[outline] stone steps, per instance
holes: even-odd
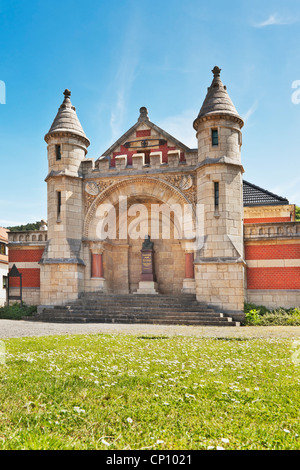
[[[178,325],[219,326],[239,326],[239,323],[207,306],[206,304],[197,302],[195,295],[172,296],[152,295],[114,295],[95,293],[83,295],[76,301],[64,306],[46,307],[39,309],[38,313],[28,319],[35,321],[39,321],[65,323],[112,323]]]

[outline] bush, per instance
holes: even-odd
[[[37,307],[35,306],[27,306],[27,305],[23,303],[23,307],[18,303],[14,303],[13,305],[0,308],[0,319],[11,319],[18,320],[25,316],[31,316],[35,311],[36,313]]]
[[[283,308],[275,309],[271,311],[263,306],[257,306],[253,304],[245,304],[245,308],[244,310],[246,318],[245,319],[245,325],[250,326],[256,325],[265,326],[275,325],[288,326],[300,326],[300,309],[298,308],[285,309]]]

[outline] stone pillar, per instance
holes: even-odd
[[[195,276],[194,261],[195,256],[194,254],[195,244],[195,240],[181,240],[180,242],[182,247],[185,252],[185,277],[183,281],[183,285],[182,292],[184,294],[196,294]]]
[[[93,291],[104,291],[106,282],[104,275],[103,260],[103,249],[92,245],[90,246],[91,266],[91,281],[93,285]]]
[[[103,273],[103,255],[102,253],[98,254],[93,254],[92,252],[91,256],[92,260],[91,261],[91,277],[94,278],[104,278]]]
[[[195,279],[194,270],[194,253],[185,253],[185,279]]]

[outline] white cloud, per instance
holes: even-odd
[[[255,101],[255,102],[249,109],[242,117],[244,121],[245,124],[247,124],[251,117],[254,113],[256,110],[258,106],[258,100]]]
[[[275,13],[276,14],[271,14],[268,19],[259,23],[254,23],[253,26],[257,28],[261,28],[274,25],[289,25],[294,24],[298,22],[298,17],[293,17],[295,18],[290,17],[286,17],[280,16],[279,15]]]
[[[193,123],[197,116],[199,111],[189,109],[178,115],[169,117],[160,122],[158,125],[167,132],[186,145],[191,148],[197,148],[196,130],[193,127]]]

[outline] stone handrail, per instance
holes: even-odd
[[[10,244],[14,244],[19,243],[17,244],[37,243],[37,242],[45,244],[47,240],[47,231],[45,230],[39,231],[35,230],[37,231],[27,231],[9,232],[8,235],[8,243]]]
[[[263,223],[259,223],[255,224],[253,223],[244,225],[244,236],[245,240],[275,239],[286,238],[300,238],[300,220],[299,222],[295,222]]]

